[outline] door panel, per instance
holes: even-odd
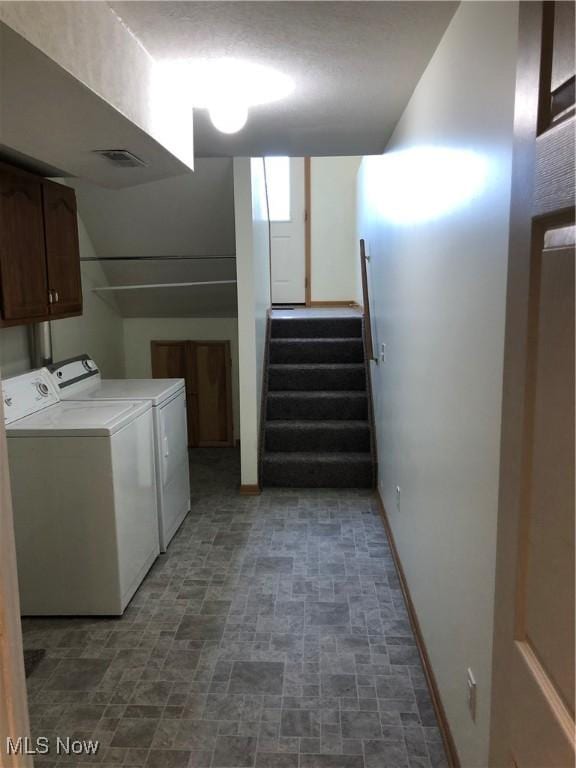
[[[43,181],[43,197],[44,221],[49,289],[51,293],[50,314],[57,315],[82,312],[82,292],[75,190],[58,184]]]
[[[533,236],[535,251],[531,273],[531,289],[528,324],[531,342],[527,367],[524,488],[520,512],[515,610],[516,625],[509,687],[512,700],[510,750],[519,768],[564,768],[573,765],[574,669],[574,364],[574,226],[546,229],[539,223]]]
[[[547,672],[550,684],[574,714],[574,519],[574,313],[574,227],[548,231],[545,241],[553,244],[557,236],[560,242],[571,234],[572,245],[558,248],[545,246],[534,268],[535,285],[531,309],[534,330],[530,361],[528,417],[532,434],[530,464],[527,470],[526,531],[523,543],[526,577],[521,596],[525,605],[519,631]]]
[[[553,122],[568,116],[570,109],[574,107],[574,46],[575,6],[573,2],[556,2],[553,17],[552,48],[552,67],[550,88],[551,110],[550,117]]]
[[[199,408],[198,417],[198,446],[231,445],[233,441],[231,412],[230,347],[228,342],[195,342],[197,386]]]
[[[575,765],[574,726],[574,506],[575,458],[574,435],[575,356],[574,311],[575,250],[574,203],[574,9],[571,3],[533,2],[520,4],[520,44],[517,83],[503,400],[491,742],[490,768],[513,765],[517,768],[569,768]]]
[[[228,446],[233,444],[233,421],[232,416],[230,343],[225,341],[154,341],[151,343],[152,365],[152,373],[155,378],[177,377],[184,378],[186,382],[188,435],[189,446]]]
[[[39,181],[20,176],[2,172],[0,176],[0,259],[3,320],[14,320],[27,318],[44,317],[48,315],[48,297],[42,209],[41,186]]]
[[[548,676],[533,653],[524,644],[519,644],[513,657],[513,662],[509,672],[510,679],[514,679],[513,704],[512,717],[509,724],[508,748],[512,764],[517,768],[570,768],[574,765],[573,748],[573,725],[551,690],[549,696],[543,696],[541,692],[547,688]],[[491,762],[490,767],[496,764]]]
[[[152,374],[153,378],[184,378],[186,390],[187,422],[188,446],[195,445],[196,423],[196,396],[193,372],[189,352],[187,348],[187,342],[181,341],[151,341],[151,354]]]
[[[306,278],[305,255],[305,185],[304,158],[290,158],[290,217],[288,221],[271,221],[271,266],[272,304],[296,304],[305,302],[305,282]]]

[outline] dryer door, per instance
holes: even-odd
[[[162,481],[164,485],[168,484],[174,475],[180,468],[183,461],[188,462],[187,443],[187,430],[185,390],[159,409],[160,444]]]

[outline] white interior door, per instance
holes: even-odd
[[[305,187],[304,158],[271,157],[266,159],[267,182],[271,225],[271,256],[272,304],[305,304]]]

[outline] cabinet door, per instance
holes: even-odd
[[[50,315],[55,316],[82,312],[82,295],[76,202],[74,189],[55,183],[43,182],[44,222],[48,279],[48,286],[50,293]]]
[[[0,271],[2,306],[2,319],[6,321],[30,320],[39,319],[48,315],[48,297],[43,225],[41,183],[37,180],[1,172],[0,177]]]

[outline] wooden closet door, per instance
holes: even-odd
[[[48,285],[50,292],[50,315],[60,315],[82,312],[82,294],[76,201],[74,189],[48,181],[44,181],[42,186],[43,192],[44,224],[48,278]]]
[[[233,444],[231,387],[231,364],[230,343],[226,341],[192,341],[198,408],[197,422],[198,428],[198,446],[229,446]]]
[[[233,446],[233,428],[231,382],[231,358],[229,341],[151,341],[152,373],[154,378],[167,378],[182,377],[186,382],[189,446],[206,447]]]
[[[152,374],[153,378],[181,378],[185,379],[186,395],[188,443],[189,447],[197,445],[196,437],[197,429],[196,423],[197,417],[197,408],[192,361],[190,353],[190,347],[188,341],[151,341],[151,354]]]
[[[13,321],[46,317],[48,313],[48,291],[43,226],[41,187],[40,181],[2,171],[0,175],[0,266],[3,321]]]

